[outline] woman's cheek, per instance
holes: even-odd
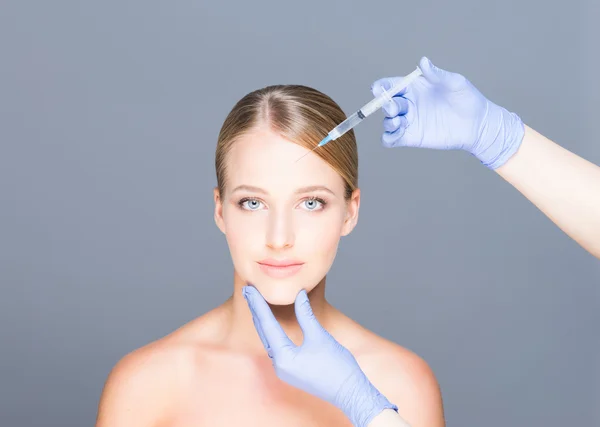
[[[225,232],[228,243],[232,252],[248,251],[258,244],[264,241],[264,234],[262,230],[264,221],[257,215],[248,214],[244,212],[237,212],[233,211],[225,219]]]
[[[329,213],[317,214],[311,218],[303,218],[301,226],[296,234],[297,240],[296,244],[310,245],[313,251],[323,254],[336,251],[340,239],[341,233],[342,222],[339,215],[334,212],[327,212]]]

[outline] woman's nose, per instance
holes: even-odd
[[[266,245],[271,248],[276,249],[282,249],[294,246],[295,237],[293,221],[293,216],[285,212],[274,213],[272,209],[273,214],[270,216],[266,239]]]

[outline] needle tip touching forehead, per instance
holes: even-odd
[[[294,162],[295,163],[296,163],[300,160],[306,156],[310,153],[314,151],[315,149],[324,145],[333,139],[331,137],[330,135],[327,135],[321,142],[311,150],[303,155]]]

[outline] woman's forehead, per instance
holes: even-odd
[[[280,190],[294,191],[298,188],[312,186],[325,185],[333,191],[340,194],[344,192],[344,185],[342,177],[322,159],[313,152],[297,162],[296,161],[310,150],[287,140],[272,131],[259,130],[245,135],[236,141],[228,155],[226,168],[230,189],[240,185],[249,185],[264,188],[276,188]]]

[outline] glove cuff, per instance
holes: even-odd
[[[378,415],[385,409],[392,409],[397,412],[399,408],[390,402],[384,395],[380,393],[370,381],[363,374],[357,378],[355,377],[349,380],[355,384],[346,388],[347,392],[342,403],[338,405],[350,420],[355,427],[367,427],[374,417]]]
[[[354,424],[358,427],[366,427],[370,424],[373,419],[383,411],[387,409],[392,409],[398,413],[398,407],[394,404],[389,401],[386,397],[377,391],[377,395],[373,399],[370,406],[371,410],[363,412],[367,415],[356,424]]]
[[[488,109],[479,141],[488,140],[487,146],[479,147],[473,154],[488,168],[494,170],[506,163],[518,150],[522,142],[525,131],[525,127],[520,117],[516,114],[488,101]]]

